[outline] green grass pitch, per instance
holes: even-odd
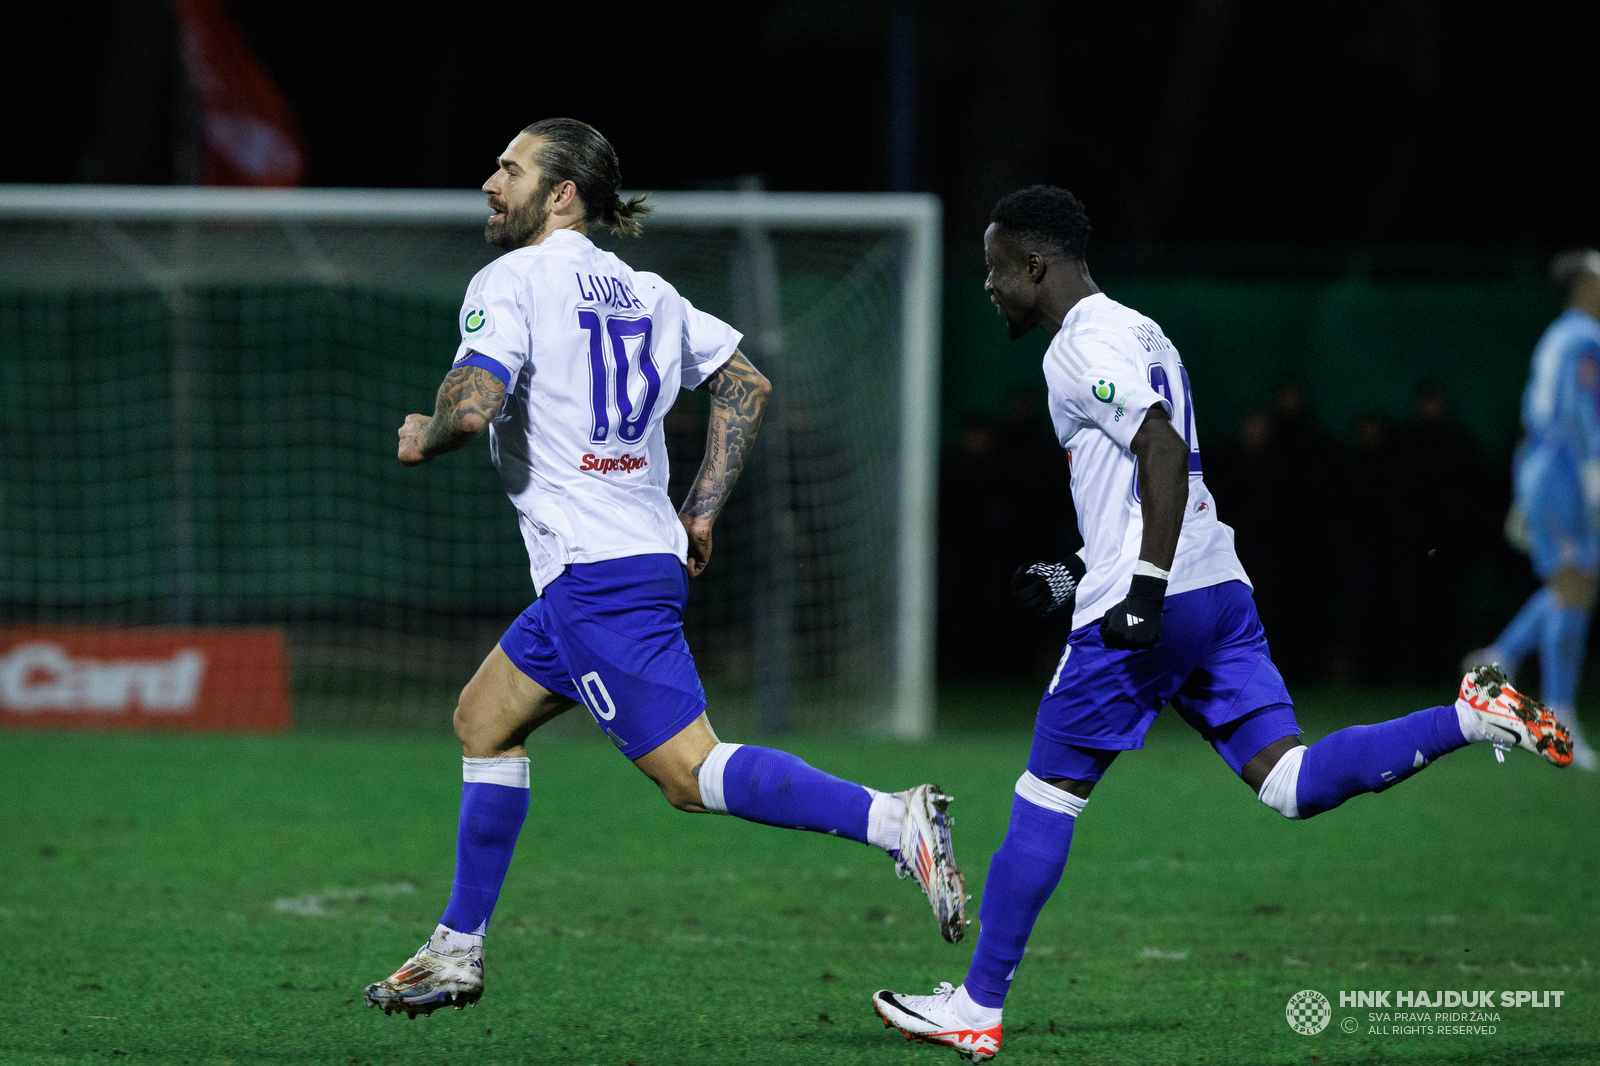
[[[676,812],[605,743],[571,739],[535,740],[531,813],[488,942],[486,999],[475,1009],[410,1020],[366,1009],[361,986],[392,971],[418,944],[442,911],[452,872],[459,752],[449,737],[294,735],[272,738],[0,734],[0,922],[11,973],[0,1031],[0,1063],[462,1064],[955,1063],[953,1051],[906,1043],[878,1023],[867,999],[878,986],[918,992],[962,977],[977,930],[956,948],[943,943],[914,884],[896,882],[885,856],[850,842]],[[1121,759],[1082,816],[1064,881],[1042,916],[1008,1007],[1001,1063],[1591,1063],[1600,1061],[1600,832],[1595,825],[1600,779],[1514,753],[1499,767],[1485,746],[1456,753],[1400,787],[1298,825],[1267,811],[1181,723],[1161,723],[1144,751]],[[957,796],[956,849],[977,898],[1028,748],[1026,720],[1010,716],[1005,728],[957,734],[923,745],[802,738],[787,745],[819,766],[883,788],[936,779]],[[1560,1008],[1501,1008],[1494,1035],[1397,1035],[1371,1032],[1366,1010],[1338,1008],[1339,990],[1564,990]],[[1330,692],[1301,702],[1308,734],[1320,735],[1318,711],[1375,720],[1422,704]],[[1288,997],[1313,988],[1334,999],[1333,1025],[1316,1036],[1299,1036],[1284,1020]]]

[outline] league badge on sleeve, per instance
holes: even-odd
[[[1116,394],[1116,385],[1112,382],[1103,378],[1098,380],[1092,387],[1092,392],[1096,399],[1107,404],[1112,402]]]
[[[465,334],[475,334],[482,330],[487,322],[486,310],[482,309],[469,309],[465,315],[463,329]]]

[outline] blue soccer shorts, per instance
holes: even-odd
[[[1273,664],[1249,588],[1241,582],[1230,582],[1166,597],[1160,638],[1154,648],[1130,651],[1105,648],[1097,621],[1073,631],[1039,709],[1028,768],[1037,778],[1097,781],[1120,751],[1140,748],[1150,725],[1168,702],[1213,746],[1237,775],[1248,760],[1274,741],[1300,733],[1283,679]]]
[[[671,738],[705,712],[706,697],[681,627],[689,583],[684,565],[673,555],[653,554],[569,566],[545,588],[541,597],[518,617],[499,641],[501,649],[518,669],[547,690],[583,703],[607,735],[629,759],[637,759]]]
[[[1600,532],[1590,528],[1578,469],[1564,449],[1545,446],[1531,448],[1519,458],[1514,476],[1515,497],[1526,518],[1531,536],[1530,559],[1537,575],[1545,580],[1562,567],[1573,566],[1592,574],[1600,564]]]

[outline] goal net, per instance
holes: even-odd
[[[469,277],[498,253],[481,239],[486,209],[478,193],[60,188],[15,186],[0,190],[0,388],[10,408],[0,424],[0,625],[275,626],[288,637],[295,718],[309,726],[447,725],[456,693],[506,626],[535,596],[514,513],[482,444],[411,470],[395,461],[395,430],[407,412],[428,410],[457,344],[457,312]],[[686,627],[718,723],[745,727],[926,733],[932,726],[932,568],[940,208],[930,196],[679,192],[655,195],[642,240],[597,239],[637,268],[659,272],[695,303],[745,332],[743,348],[776,385],[761,439],[717,530],[712,567],[692,585]],[[681,502],[703,453],[707,397],[681,393],[667,421],[673,499]]]

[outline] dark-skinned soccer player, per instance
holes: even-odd
[[[1139,748],[1152,721],[1169,701],[1266,805],[1292,819],[1311,818],[1363,793],[1383,791],[1455,749],[1477,742],[1529,749],[1559,767],[1572,762],[1570,734],[1548,709],[1513,690],[1495,667],[1478,667],[1463,678],[1456,700],[1391,721],[1347,727],[1307,746],[1302,741],[1289,694],[1273,662],[1233,540],[1203,479],[1189,376],[1175,347],[1155,322],[1100,292],[1084,261],[1090,224],[1082,204],[1065,189],[1035,185],[1000,199],[984,236],[988,293],[1014,339],[1038,327],[1052,337],[1043,364],[1055,433],[1070,457],[1071,487],[1085,547],[1078,556],[1023,566],[1012,581],[1019,601],[1039,613],[1070,611],[1074,628],[1040,705],[1029,762],[1015,788],[1007,836],[992,860],[980,907],[980,934],[968,973],[960,987],[944,983],[931,996],[878,991],[873,1004],[883,1020],[911,1038],[949,1046],[972,1061],[987,1061],[1001,1048],[1003,1006],[1038,914],[1062,877],[1075,825],[1096,784],[1121,752]]]

